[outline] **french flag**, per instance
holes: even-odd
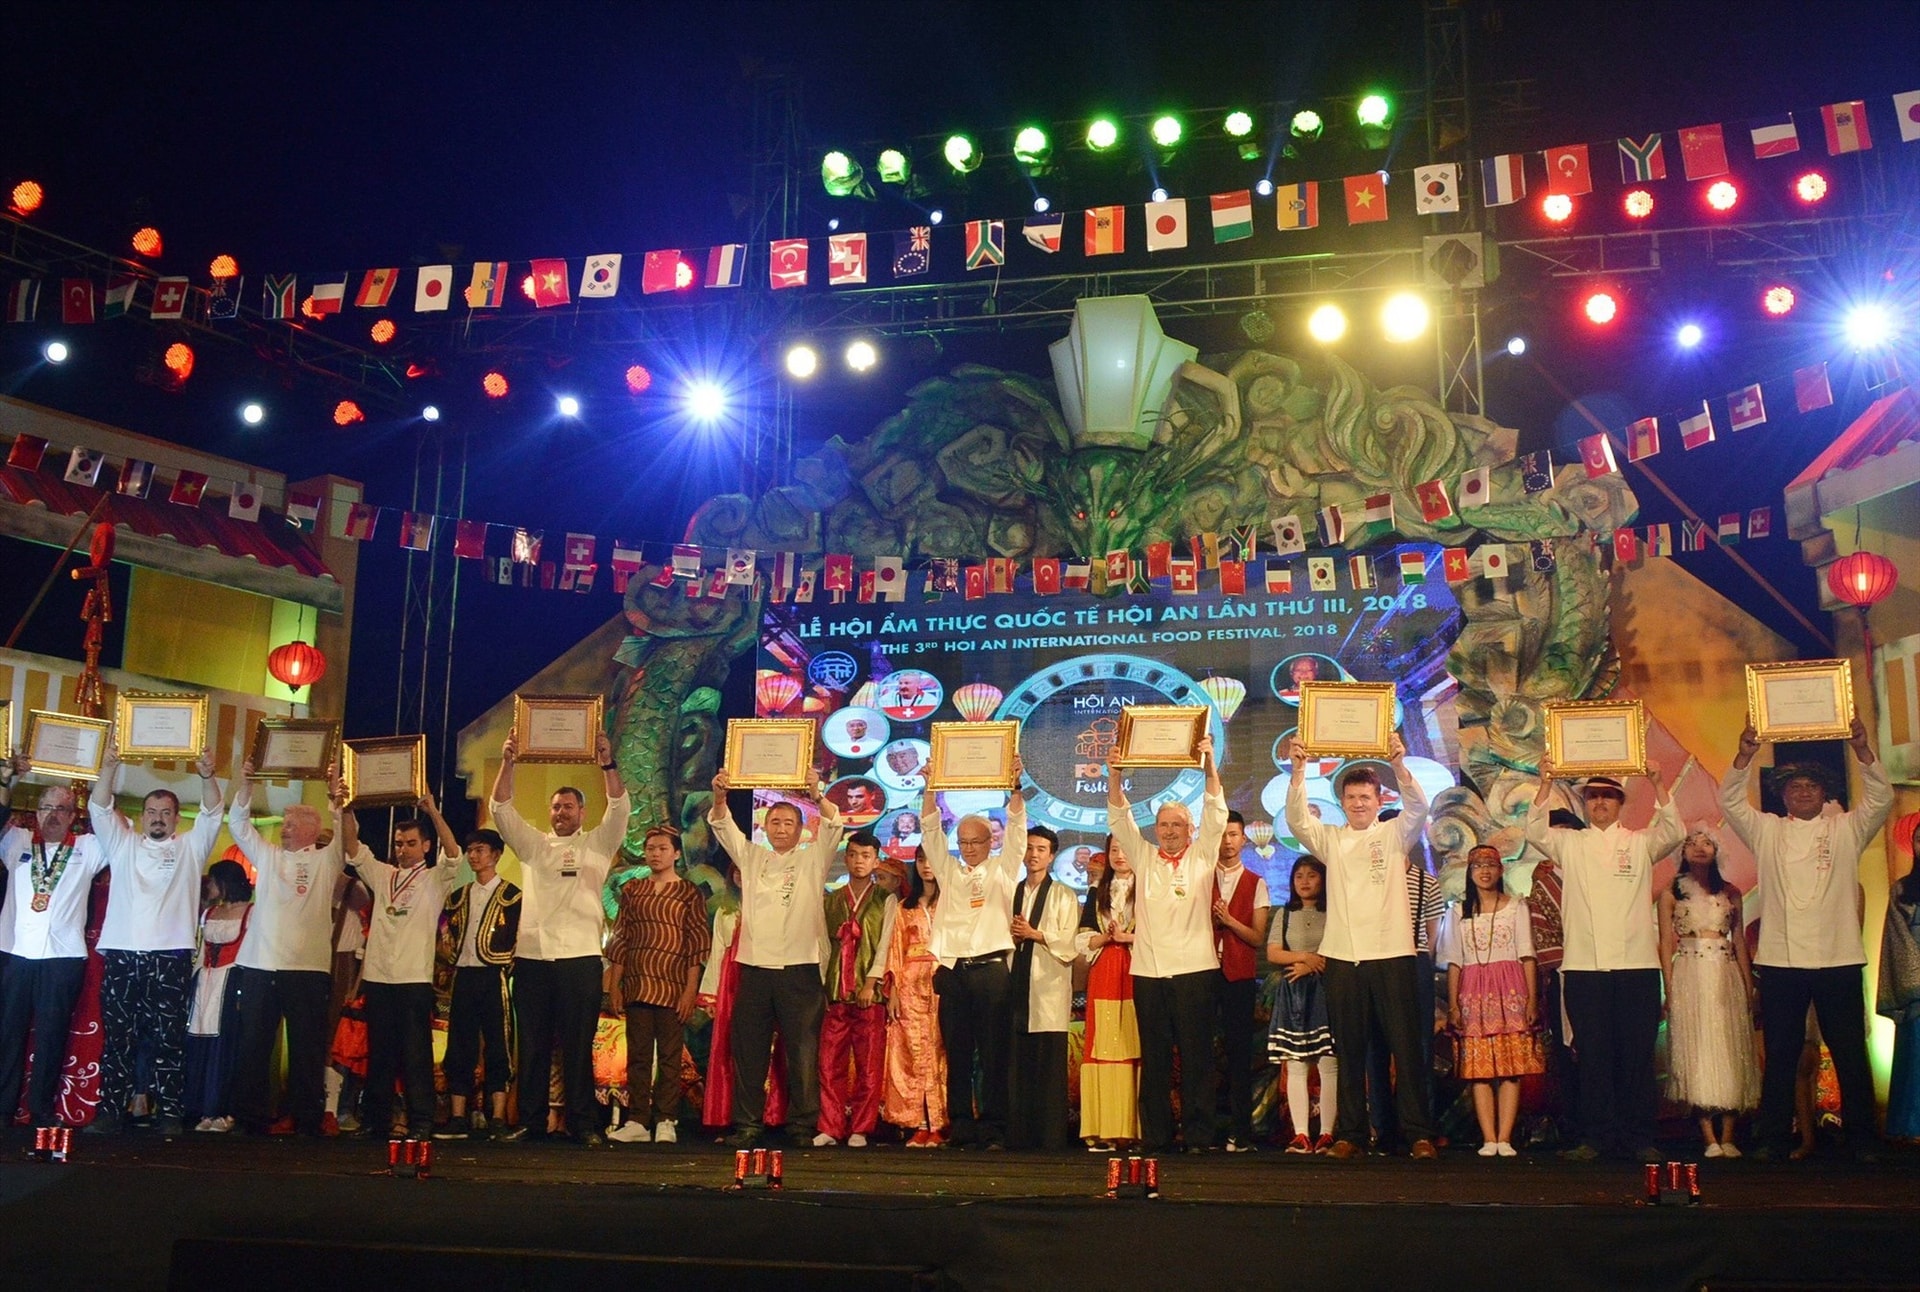
[[[726,244],[710,248],[708,257],[704,285],[708,289],[742,287],[744,279],[745,244]]]
[[[1505,154],[1481,160],[1484,204],[1488,207],[1512,204],[1524,198],[1526,191],[1523,166],[1523,154]]]

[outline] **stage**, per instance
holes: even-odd
[[[76,1161],[63,1165],[20,1163],[17,1134],[0,1173],[0,1223],[9,1275],[34,1274],[46,1287],[346,1287],[377,1279],[414,1288],[626,1287],[1058,1289],[1147,1281],[1168,1286],[1518,1286],[1567,1288],[1920,1286],[1913,1237],[1920,1214],[1920,1155],[1892,1154],[1882,1165],[1701,1163],[1703,1206],[1650,1208],[1641,1201],[1642,1168],[1628,1163],[1570,1166],[1548,1156],[1488,1161],[1456,1149],[1429,1166],[1383,1157],[1344,1163],[1279,1154],[1162,1158],[1162,1200],[1105,1200],[1102,1156],[904,1151],[897,1147],[786,1151],[786,1189],[729,1194],[732,1153],[713,1145],[579,1147],[437,1143],[432,1180],[386,1178],[384,1142],[75,1136]]]

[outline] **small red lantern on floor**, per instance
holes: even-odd
[[[273,677],[287,687],[295,689],[312,686],[325,675],[327,664],[325,655],[316,647],[303,641],[294,641],[275,648],[268,656],[268,670]]]
[[[1840,558],[1827,567],[1828,586],[1835,596],[1851,605],[1866,609],[1886,598],[1894,589],[1898,580],[1898,568],[1890,559],[1872,552],[1859,551]]]

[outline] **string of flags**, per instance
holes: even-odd
[[[1351,226],[1387,221],[1395,211],[1424,217],[1460,212],[1466,187],[1477,182],[1481,203],[1491,208],[1524,200],[1531,170],[1547,195],[1580,196],[1591,193],[1608,143],[1580,142],[1541,150],[1411,168],[1411,184],[1395,186],[1406,172],[1376,171],[1335,180],[1306,180],[1273,187],[1273,228],[1283,232],[1317,229],[1321,224],[1322,186],[1337,190],[1328,203]],[[620,296],[627,255],[608,251],[575,260],[555,257],[421,266],[414,270],[413,310],[417,315],[448,311],[457,298],[470,310],[500,309],[507,301],[514,263],[527,265],[521,287],[537,309]],[[828,235],[824,261],[814,261],[809,237],[775,239],[765,244],[767,289],[838,288],[927,276],[937,263],[934,227],[924,223],[901,230],[853,231]],[[198,295],[210,320],[236,318],[246,281],[237,273],[199,289],[186,276],[150,276],[121,272],[100,283],[85,277],[59,279],[61,322],[74,326],[129,314],[141,292],[152,319],[182,319]],[[325,319],[348,308],[394,310],[404,304],[401,267],[376,267],[359,272],[267,273],[260,282],[259,315],[269,320]],[[1668,180],[1668,142],[1673,142],[1683,179],[1703,182],[1731,172],[1730,149],[1742,127],[1710,123],[1611,141],[1623,186]],[[729,243],[708,247],[653,249],[639,255],[641,295],[742,288],[755,244]],[[1021,241],[1043,255],[1059,254],[1077,223],[1086,258],[1126,253],[1131,207],[1107,204],[1076,212],[1038,212],[1020,222]],[[1819,134],[1830,157],[1868,151],[1874,147],[1867,102],[1855,99],[1819,107]],[[1253,190],[1243,189],[1208,195],[1203,209],[1214,246],[1250,239],[1255,230]],[[1141,206],[1145,250],[1154,254],[1189,247],[1189,199],[1174,197]],[[989,218],[964,222],[961,266],[967,272],[1001,268],[1007,261],[1009,220]],[[1803,146],[1794,112],[1754,120],[1745,126],[1753,157],[1760,161],[1796,154]],[[7,288],[5,318],[16,323],[36,321],[43,281],[29,278]],[[1901,142],[1920,142],[1920,89],[1890,96]]]

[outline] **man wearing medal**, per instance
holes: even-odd
[[[64,1074],[72,1012],[82,985],[88,952],[84,931],[92,881],[107,862],[96,836],[74,834],[75,802],[73,790],[63,783],[42,789],[32,828],[15,827],[0,835],[0,861],[8,875],[4,904],[0,904],[0,952],[5,952],[4,986],[0,990],[0,1106],[9,1116],[18,1103],[28,1033],[34,1036],[33,1070],[26,1100],[34,1128],[56,1126],[55,1103]],[[24,754],[15,754],[11,766],[15,780],[32,769]]]
[[[198,924],[201,879],[222,824],[224,806],[211,752],[204,750],[194,765],[202,784],[202,807],[188,832],[180,834],[180,802],[172,790],[154,789],[143,798],[137,832],[116,810],[114,798],[120,765],[117,742],[110,744],[87,809],[112,877],[107,910],[97,945],[104,961],[101,997],[104,1042],[99,1114],[87,1130],[106,1134],[119,1130],[136,1083],[136,1057],[144,1048],[150,1058],[158,1130],[165,1135],[184,1134],[186,1038]]]
[[[432,1074],[433,964],[440,912],[457,876],[461,855],[457,841],[429,793],[417,804],[428,820],[404,819],[394,825],[389,863],[377,860],[358,838],[355,813],[342,813],[349,871],[372,891],[374,903],[362,968],[367,1030],[367,1070],[363,1099],[362,1132],[378,1139],[390,1133],[395,1077],[404,1081],[408,1135],[417,1139],[431,1135],[436,1101]]]

